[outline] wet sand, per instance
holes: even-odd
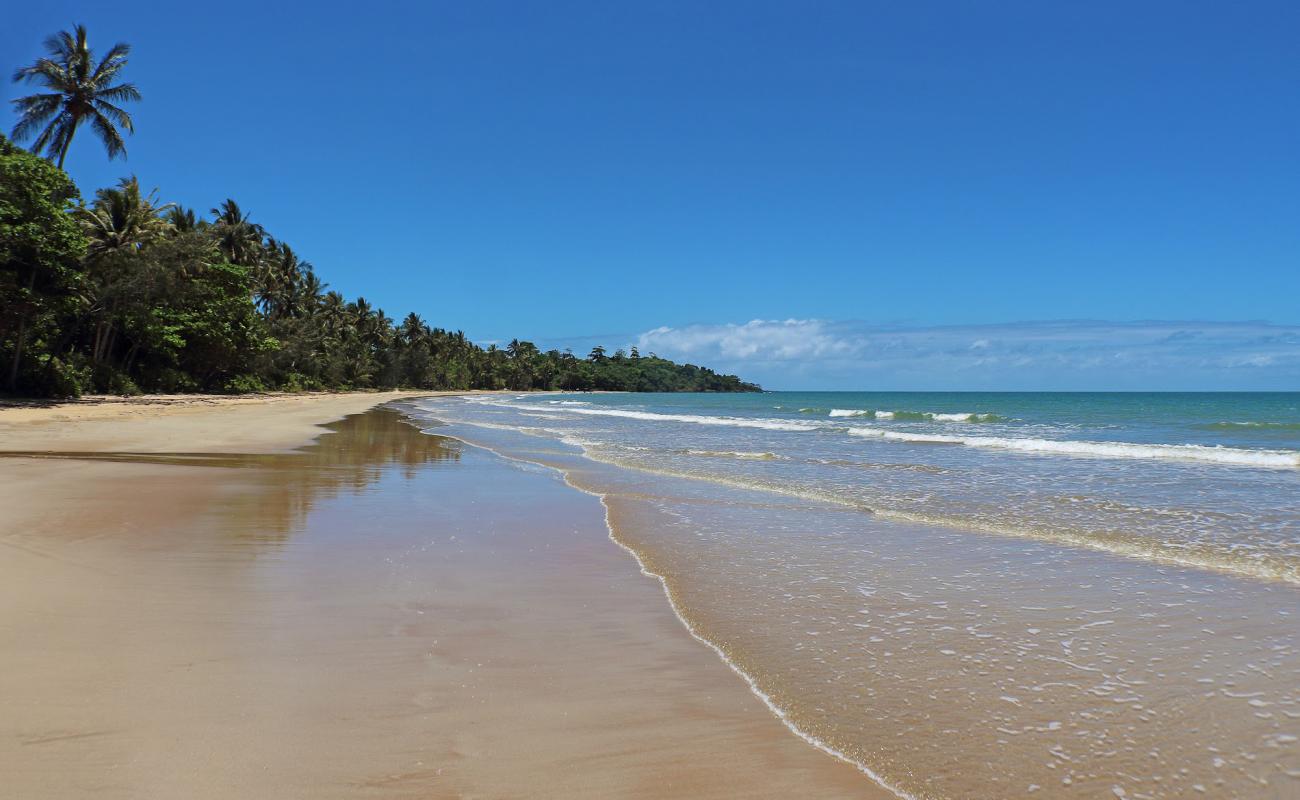
[[[1299,785],[1300,639],[1300,598],[1292,585],[1141,561],[1095,550],[876,517],[843,505],[688,475],[641,469],[584,441],[609,432],[556,432],[530,415],[509,425],[494,417],[463,423],[478,404],[451,400],[413,402],[429,418],[448,422],[442,431],[517,459],[561,470],[570,484],[603,497],[616,539],[663,579],[682,618],[752,681],[796,730],[871,770],[885,784],[918,798],[1089,797],[1295,799]]]
[[[554,472],[515,464],[456,441],[418,433],[390,409],[349,416],[304,450],[317,422],[362,410],[387,396],[269,399],[259,405],[130,406],[127,415],[34,409],[0,411],[0,449],[29,454],[0,458],[0,603],[0,766],[6,794],[18,797],[884,797],[864,775],[793,737],[728,668],[684,631],[653,582],[609,539],[597,498],[568,489]]]

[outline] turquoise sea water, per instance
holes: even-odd
[[[884,516],[1092,547],[1130,556],[1300,582],[1300,394],[960,393],[775,393],[755,394],[603,394],[491,399],[462,404],[468,419],[532,428],[580,445],[590,458],[615,464],[840,503]]]
[[[553,406],[576,399],[604,409],[642,410],[652,412],[800,420],[828,417],[835,410],[854,412],[854,422],[927,422],[937,415],[974,416],[971,420],[942,419],[938,422],[966,421],[992,424],[978,429],[954,429],[948,426],[903,428],[943,433],[1095,441],[1120,441],[1174,445],[1190,444],[1257,449],[1289,449],[1292,466],[1300,466],[1300,426],[1300,393],[1036,393],[932,392],[770,392],[758,394],[634,394],[574,395],[545,401]]]
[[[747,395],[501,395],[419,400],[412,412],[434,431],[560,471],[571,485],[603,497],[613,537],[662,579],[682,620],[735,667],[794,731],[850,761],[902,798],[1189,797],[1291,798],[1300,792],[1300,425],[1300,394],[767,393]]]

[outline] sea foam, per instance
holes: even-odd
[[[1300,468],[1300,451],[1255,449],[1187,444],[1144,444],[1124,442],[956,435],[892,430],[874,427],[848,425],[839,429],[856,436],[914,443],[947,444],[1038,454],[1167,461],[1188,461],[1228,465],[1275,468]],[[789,420],[686,414],[673,414],[611,408],[539,406],[509,403],[508,407],[524,410],[634,419],[655,422],[676,422],[712,426],[738,427],[790,432],[809,432],[825,427],[816,423]],[[924,413],[935,419],[943,418],[947,421],[969,421],[994,415],[966,414],[937,415],[930,412],[892,412],[897,416]],[[848,410],[834,408],[831,413]]]
[[[880,420],[953,422],[993,422],[1004,420],[995,414],[968,412],[949,413],[945,412],[874,410],[846,409],[830,409],[829,416],[834,418],[857,417],[865,417]]]
[[[875,428],[855,427],[848,430],[850,434],[863,437],[922,443],[951,444],[1034,453],[1112,458],[1185,461],[1264,467],[1300,467],[1300,452],[1183,444],[1143,444],[1107,441],[1056,440],[1032,438],[965,436],[915,433],[883,430]]]
[[[508,404],[512,408],[539,411],[561,411],[565,413],[595,416],[613,417],[663,422],[678,422],[705,425],[754,428],[770,430],[795,432],[812,431],[819,428],[817,424],[780,420],[753,418],[682,414],[671,414],[607,408],[587,408],[571,407],[557,408],[550,406],[534,406],[518,404]]]
[[[681,451],[688,455],[715,458],[731,458],[743,460],[779,460],[785,458],[773,452],[761,451],[731,451],[689,449]]]

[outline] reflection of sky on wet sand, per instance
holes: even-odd
[[[53,451],[0,451],[0,457],[56,459],[243,470],[230,484],[239,490],[222,492],[218,506],[207,510],[224,516],[223,526],[247,543],[277,543],[301,528],[312,509],[322,500],[368,488],[388,472],[412,479],[421,465],[460,460],[460,444],[452,439],[420,434],[399,412],[389,408],[378,408],[322,426],[327,430],[311,444],[287,454],[244,454],[165,452],[156,453]]]
[[[240,797],[443,796],[605,797],[623,787],[658,787],[669,772],[678,796],[861,797],[863,778],[786,735],[715,661],[677,628],[658,591],[607,538],[599,502],[564,486],[553,471],[519,465],[420,431],[380,409],[333,425],[317,444],[295,453],[254,457],[175,453],[10,458],[2,465],[49,491],[29,501],[39,525],[7,525],[0,546],[0,595],[0,763],[5,766],[0,797],[57,797],[141,797],[224,798],[238,785]]]

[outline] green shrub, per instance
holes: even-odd
[[[138,395],[142,393],[139,387],[131,377],[117,368],[102,364],[93,370],[93,385],[98,391],[106,394],[128,396]]]
[[[290,392],[297,392],[318,391],[324,388],[322,383],[318,380],[309,376],[294,372],[287,375],[279,387],[281,391]]]
[[[200,385],[192,376],[181,370],[169,367],[153,370],[143,382],[153,391],[161,393],[191,393],[200,391]]]
[[[266,392],[267,388],[260,378],[250,375],[238,375],[227,380],[221,387],[221,392],[229,394],[259,393]]]
[[[20,382],[33,396],[67,398],[78,397],[93,387],[91,372],[75,354],[66,359],[50,356],[46,356],[29,360],[24,364],[20,376]]]

